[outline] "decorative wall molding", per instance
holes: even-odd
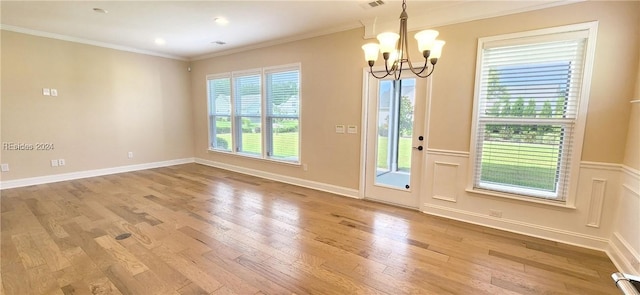
[[[272,180],[294,185],[308,188],[331,193],[348,197],[359,199],[359,190],[355,189],[347,188],[324,183],[308,180],[282,175],[249,168],[232,165],[200,158],[195,158],[195,163],[226,170]]]
[[[631,167],[624,165],[622,165],[622,171],[629,176],[638,179],[640,179],[640,170],[635,169]]]
[[[503,218],[498,218],[478,213],[441,206],[433,204],[425,203],[423,213],[474,224],[525,235],[559,242],[563,243],[596,250],[606,250],[609,243],[608,239],[599,237],[570,231],[547,227],[521,221]]]
[[[635,251],[631,245],[622,237],[616,232],[615,232],[609,242],[609,246],[606,252],[618,270],[621,272],[637,275],[640,275],[640,254]]]
[[[194,163],[194,158],[183,158],[185,159],[180,159],[164,161],[149,163],[123,166],[83,171],[43,176],[4,181],[0,182],[0,189],[7,189],[57,182],[107,175],[134,171],[157,168],[190,163]]]
[[[597,162],[585,161],[581,161],[580,164],[580,168],[589,169],[609,170],[614,171],[621,171],[624,165],[620,164],[611,163]]]
[[[615,223],[607,251],[608,255],[617,267],[619,271],[636,275],[640,275],[640,230],[637,229],[640,224],[640,172],[637,170],[623,164],[621,172],[621,185]]]
[[[599,228],[605,196],[605,192],[607,180],[603,179],[592,178],[589,211],[587,219],[587,226],[592,227]]]
[[[631,193],[631,195],[635,196],[635,197],[640,199],[640,191],[639,191],[635,189],[629,185],[625,183],[623,184],[622,185],[623,189]]]
[[[434,161],[433,176],[432,174],[433,181],[432,198],[457,203],[457,184],[459,163],[453,163]]]

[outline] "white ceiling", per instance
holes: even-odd
[[[372,8],[367,4],[374,0],[310,1],[246,1],[242,0],[228,1],[208,1],[0,1],[2,29],[157,55],[189,60],[313,36],[349,29],[366,26],[365,36],[369,37],[376,27],[398,27],[397,19],[401,11],[401,0],[386,0],[384,5]],[[542,8],[550,6],[569,3],[563,0],[525,1],[451,1],[411,0],[406,5],[409,16],[409,26],[413,28],[438,25]],[[226,25],[219,25],[214,22],[215,17],[224,17],[230,22]],[[164,45],[154,44],[157,37],[167,41]],[[108,10],[106,14],[94,12],[94,7]],[[217,40],[226,42],[225,46],[214,44]]]

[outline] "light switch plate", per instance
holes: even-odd
[[[1,167],[1,171],[4,172],[8,172],[9,170],[9,164],[1,164],[0,167]]]
[[[43,88],[42,91],[43,95],[46,96],[50,96],[51,94],[50,89],[48,88]]]
[[[57,89],[51,89],[50,94],[51,92],[51,96],[58,96],[58,94]]]

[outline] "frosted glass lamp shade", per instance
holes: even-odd
[[[446,42],[441,40],[435,40],[432,47],[431,52],[430,58],[440,58],[442,53],[442,49]]]
[[[418,44],[419,51],[422,52],[426,50],[431,50],[435,39],[439,34],[439,32],[434,30],[424,30],[415,34],[415,39],[417,40]]]
[[[377,35],[377,38],[380,43],[380,51],[383,53],[390,53],[395,50],[396,50],[396,45],[400,36],[398,34],[390,32],[386,32]]]
[[[363,45],[362,48],[364,52],[366,61],[376,61],[378,57],[379,47],[379,45],[375,43],[370,43]]]
[[[394,65],[394,63],[398,60],[400,55],[397,50],[394,50],[390,52],[389,58],[387,61],[387,67],[391,69]]]

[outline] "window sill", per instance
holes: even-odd
[[[209,153],[215,153],[227,155],[241,158],[255,160],[264,161],[269,163],[273,163],[299,167],[302,166],[301,162],[299,161],[296,162],[280,160],[276,159],[268,158],[263,158],[259,156],[255,156],[250,154],[247,154],[235,153],[231,151],[217,150],[208,148],[207,151]]]
[[[503,198],[520,201],[539,204],[568,209],[577,209],[574,205],[567,202],[561,202],[536,198],[537,197],[528,197],[512,194],[498,192],[486,190],[479,189],[467,188],[465,191],[472,194],[482,195],[494,197]]]

